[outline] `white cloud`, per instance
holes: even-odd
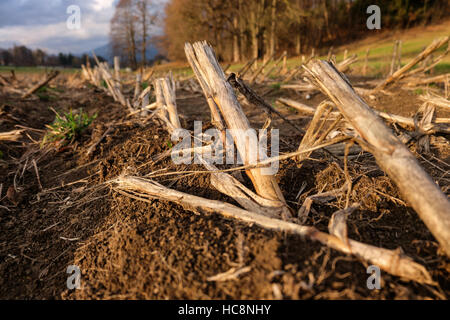
[[[62,15],[59,21],[47,23],[43,21],[32,24],[8,25],[0,27],[0,39],[5,43],[13,43],[22,44],[32,48],[41,48],[46,49],[49,53],[66,52],[80,53],[94,49],[95,47],[104,45],[108,41],[109,33],[109,23],[114,11],[114,0],[94,0],[88,4],[84,2],[85,6],[81,5],[81,29],[69,30],[66,25],[66,20],[70,15]],[[57,6],[62,0],[49,0],[46,4]],[[39,15],[38,11],[35,15]]]
[[[104,9],[112,8],[114,3],[114,0],[94,0],[91,6],[96,11],[100,11]]]
[[[0,47],[7,48],[10,43],[22,44],[34,49],[39,48],[46,49],[47,53],[70,52],[77,54],[89,51],[106,44],[109,39],[109,27],[110,21],[113,16],[117,0],[0,0],[0,43]],[[67,28],[66,21],[69,16],[66,11],[68,6],[73,4],[80,6],[81,12],[81,29],[71,30]],[[159,4],[159,10],[162,10],[163,5],[168,0],[154,0],[153,4]],[[154,27],[154,34],[161,34],[160,28]]]
[[[81,29],[75,30],[69,30],[66,25],[65,21],[60,23],[44,25],[22,26],[13,26],[0,28],[0,38],[4,41],[16,42],[32,48],[37,48],[39,47],[47,49],[49,53],[66,52],[73,50],[77,53],[94,48],[80,46],[78,49],[72,45],[76,42],[79,46],[83,42],[79,40],[100,39],[105,39],[98,46],[104,45],[108,38],[109,30],[109,21],[97,22],[94,16],[87,16],[82,18],[81,25]],[[67,45],[60,47],[62,42],[66,42]]]

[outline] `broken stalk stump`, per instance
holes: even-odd
[[[449,36],[441,39],[437,39],[431,43],[428,47],[411,61],[407,64],[395,72],[391,75],[384,81],[372,90],[375,92],[382,90],[392,83],[409,75],[416,73],[415,70],[408,74],[407,72],[414,66],[418,63],[422,61],[427,57],[433,52],[443,46],[444,44],[449,43]],[[446,53],[449,51],[447,49]]]
[[[256,70],[252,76],[249,81],[251,83],[255,82],[255,81],[259,75],[264,69],[273,59],[275,55],[274,53],[266,62],[261,65],[259,69]]]
[[[157,108],[160,108],[158,115],[166,124],[170,133],[171,133],[176,129],[181,128],[181,126],[177,110],[176,102],[175,87],[172,79],[166,78],[159,78],[154,81],[155,92],[156,98]]]
[[[185,51],[189,62],[205,92],[206,99],[212,99],[219,110],[228,128],[235,143],[238,151],[245,164],[249,164],[253,160],[259,161],[257,159],[250,159],[250,155],[258,155],[258,146],[249,142],[248,135],[242,134],[252,129],[237,99],[233,89],[226,79],[225,75],[216,58],[214,51],[205,41],[193,43],[185,43]],[[277,201],[277,206],[273,209],[281,210],[280,215],[290,217],[291,215],[274,175],[265,175],[261,168],[247,170],[247,174],[251,179],[257,194],[264,198]]]
[[[114,80],[118,83],[120,84],[121,79],[120,78],[120,58],[119,56],[115,56],[114,59]]]
[[[44,79],[33,87],[23,94],[21,98],[23,99],[28,97],[32,94],[39,90],[41,88],[46,85],[57,76],[58,76],[60,72],[58,71],[52,71],[51,73],[47,75],[45,79]]]
[[[408,149],[358,95],[347,80],[331,65],[324,61],[315,61],[305,68],[310,77],[327,96],[335,103],[339,110],[365,141],[362,146],[374,155],[378,164],[391,178],[395,182],[403,196],[417,213],[441,245],[448,256],[450,256],[450,202],[431,178],[422,168],[417,160]]]

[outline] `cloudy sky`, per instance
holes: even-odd
[[[14,44],[23,45],[34,49],[39,48],[45,49],[48,53],[69,52],[77,54],[90,51],[108,43],[109,23],[114,13],[115,4],[119,0],[0,0],[0,47],[7,48]],[[78,5],[81,10],[81,28],[77,30],[70,30],[67,26],[67,21],[70,15],[66,9],[71,5]]]

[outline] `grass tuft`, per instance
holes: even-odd
[[[42,140],[41,147],[49,143],[59,143],[62,145],[71,143],[80,137],[82,133],[92,122],[97,116],[96,114],[91,117],[80,109],[78,113],[75,113],[71,110],[63,115],[58,114],[53,108],[52,110],[56,113],[56,117],[53,123],[49,125],[45,125],[48,129],[46,134]]]
[[[281,88],[281,83],[277,82],[278,83],[273,83],[271,86],[272,89],[276,90],[280,90]]]

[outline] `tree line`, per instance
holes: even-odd
[[[110,23],[110,44],[113,56],[121,56],[121,66],[128,66],[134,69],[148,64],[147,51],[151,41],[156,42],[160,51],[171,60],[185,60],[184,47],[185,42],[206,40],[214,46],[219,60],[233,62],[244,61],[255,58],[268,58],[285,50],[291,55],[309,53],[311,49],[339,45],[370,33],[397,28],[405,28],[433,23],[448,17],[450,13],[450,0],[259,0],[168,0],[162,13],[157,0],[119,0]],[[40,49],[32,50],[24,46],[15,46],[9,49],[0,49],[0,65],[25,66],[54,66],[77,67],[89,60],[94,63],[87,55],[75,56],[69,53],[49,54]],[[374,4],[381,8],[381,30],[367,30],[366,21],[369,16],[366,12],[367,7]],[[152,28],[157,25],[162,25],[164,31],[161,36],[154,36]]]
[[[154,26],[157,20],[157,14],[155,11],[155,4],[150,0],[119,0],[116,6],[114,15],[110,24],[110,42],[112,49],[114,55],[121,57],[121,63],[135,69],[140,65],[145,66],[147,63],[147,52],[151,36],[151,27]]]
[[[186,41],[206,40],[214,46],[219,59],[234,62],[256,58],[268,58],[276,52],[287,51],[293,56],[308,52],[314,48],[341,44],[375,31],[366,29],[366,21],[369,16],[366,12],[367,7],[374,4],[381,8],[382,30],[403,28],[432,23],[447,17],[450,12],[449,0],[393,0],[387,1],[375,0],[212,0],[170,0],[165,8],[164,27],[164,34],[160,39],[161,45],[170,59],[178,60],[185,59],[183,47]]]
[[[92,65],[95,64],[94,59],[86,54],[80,56],[76,56],[70,53],[48,54],[43,50],[39,49],[33,50],[22,45],[20,46],[16,45],[9,49],[0,49],[0,65],[5,66],[42,66],[57,67],[55,66],[78,68],[83,64],[87,63],[88,60]],[[106,60],[102,57],[98,57],[101,62]]]

